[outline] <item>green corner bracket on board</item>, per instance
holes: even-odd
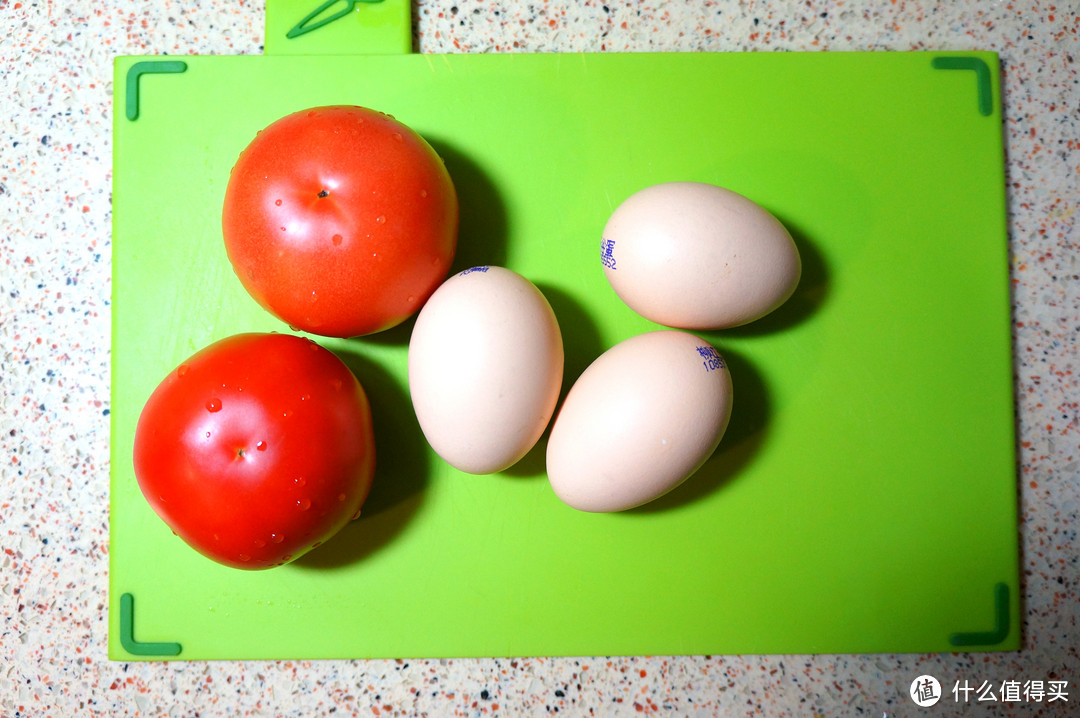
[[[134,637],[134,596],[130,593],[123,593],[120,598],[120,639],[124,650],[133,655],[144,656],[174,656],[180,654],[182,649],[181,644],[174,642],[139,642]]]
[[[378,3],[384,0],[327,0],[308,14],[287,32],[286,37],[291,39],[320,28],[349,14],[359,5],[365,3]],[[344,2],[344,8],[313,23],[311,21],[339,2]]]
[[[128,120],[136,120],[139,114],[139,78],[144,74],[173,73],[183,73],[187,68],[187,63],[183,61],[177,61],[156,60],[154,61],[140,61],[131,66],[126,77],[126,116]]]
[[[990,68],[986,62],[980,58],[974,57],[939,56],[932,59],[932,67],[936,69],[957,70],[971,70],[975,72],[976,76],[978,96],[978,108],[981,115],[988,116],[992,114],[992,89]]]
[[[995,627],[989,631],[973,632],[960,632],[952,634],[949,638],[950,644],[957,647],[968,646],[987,646],[1001,643],[1008,636],[1010,625],[1010,614],[1009,587],[1004,583],[997,583],[994,587],[995,619]]]

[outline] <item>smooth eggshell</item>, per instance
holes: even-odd
[[[556,417],[547,445],[547,473],[556,496],[573,508],[591,512],[614,512],[636,507],[669,492],[697,471],[716,449],[727,426],[732,406],[731,376],[720,354],[706,341],[683,331],[663,330],[633,336],[612,347],[593,362],[574,383]]]
[[[613,289],[628,306],[643,317],[666,326],[692,330],[719,329],[745,324],[764,316],[783,304],[793,294],[802,272],[799,253],[787,229],[767,211],[744,196],[718,186],[695,182],[673,182],[654,185],[636,192],[617,207],[604,228],[601,247],[604,272]]]
[[[552,416],[560,392],[564,360],[562,338],[555,316],[545,297],[531,282],[511,270],[494,266],[473,267],[450,278],[437,289],[419,313],[411,335],[408,357],[408,382],[413,406],[424,436],[435,451],[452,466],[472,474],[489,474],[508,468],[522,458],[537,442]]]

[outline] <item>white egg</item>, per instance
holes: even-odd
[[[662,330],[633,336],[612,347],[593,362],[574,383],[556,417],[547,445],[547,474],[556,496],[573,508],[591,512],[618,512],[644,504],[670,491],[696,472],[716,449],[726,429],[732,406],[731,376],[720,354],[707,342],[684,331]]]
[[[530,281],[510,270],[492,265],[467,269],[444,282],[425,303],[418,316],[411,335],[408,356],[408,382],[413,406],[424,436],[435,451],[451,465],[470,474],[496,473],[516,463],[535,445],[552,417],[560,392],[564,359],[562,339],[555,315],[545,297]]]
[[[618,296],[635,312],[659,324],[684,329],[720,329],[746,324],[771,312],[792,296],[801,275],[801,261],[793,239],[784,226],[766,210],[740,194],[709,184],[693,182],[673,182],[650,186],[631,195],[615,209],[603,231],[601,250],[604,273]]]

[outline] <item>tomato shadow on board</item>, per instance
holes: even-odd
[[[742,469],[753,461],[766,438],[770,409],[769,392],[762,375],[748,359],[714,342],[723,357],[731,375],[733,388],[733,401],[730,421],[719,445],[702,467],[682,484],[656,500],[624,512],[628,514],[648,514],[666,511],[703,499],[737,479]]]
[[[572,385],[587,367],[605,350],[598,325],[585,309],[580,301],[562,289],[543,283],[535,284],[548,301],[556,317],[562,337],[564,350],[564,368],[556,414]],[[546,477],[546,447],[554,417],[554,413],[543,434],[534,447],[517,463],[501,473],[514,477]]]
[[[298,567],[312,569],[329,569],[359,562],[391,540],[402,531],[415,514],[422,500],[430,468],[430,452],[413,412],[408,393],[393,376],[373,361],[348,349],[335,349],[335,353],[349,368],[363,385],[371,406],[375,440],[376,466],[371,491],[363,506],[360,518],[350,523],[322,546],[297,559],[294,563]]]
[[[796,289],[786,302],[768,315],[748,324],[719,331],[724,335],[735,337],[751,337],[779,332],[803,322],[820,309],[827,297],[829,273],[823,255],[799,228],[786,219],[777,217],[788,230],[798,250],[801,263],[801,277]]]
[[[506,205],[494,183],[485,171],[476,161],[447,142],[429,137],[428,141],[444,161],[457,192],[459,207],[459,225],[457,249],[452,267],[451,274],[476,266],[485,265],[505,266],[507,258],[508,224]]]
[[[459,225],[456,252],[448,277],[473,266],[484,265],[505,266],[507,255],[508,222],[505,205],[492,181],[483,169],[472,159],[445,142],[427,137],[428,142],[443,160],[454,185],[459,205]],[[415,312],[409,319],[390,329],[356,338],[368,343],[399,346],[408,344],[416,317]]]

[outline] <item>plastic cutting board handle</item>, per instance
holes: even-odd
[[[265,22],[265,55],[346,55],[369,54],[403,54],[412,52],[411,3],[406,0],[276,0],[267,0]]]

